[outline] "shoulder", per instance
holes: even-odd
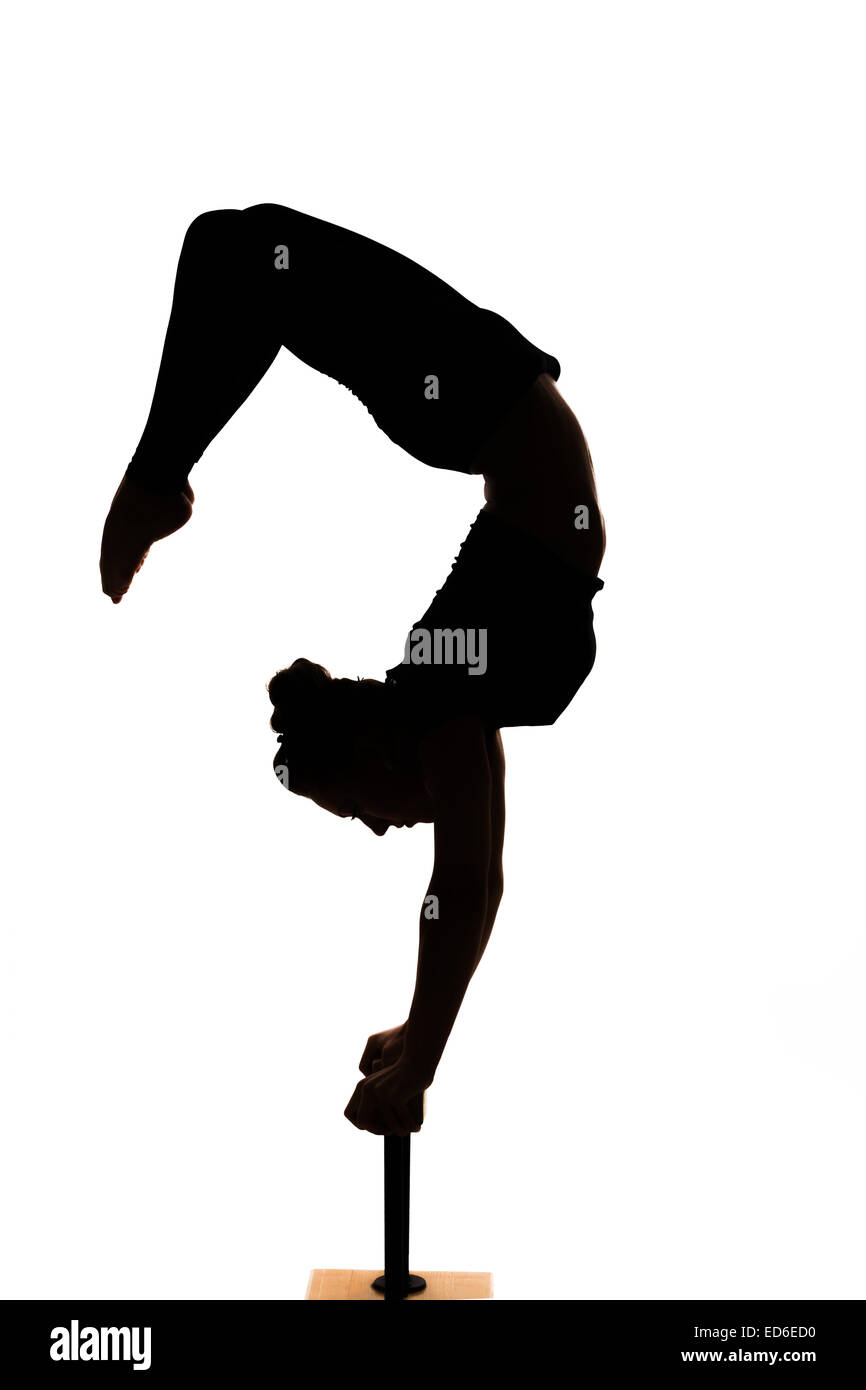
[[[451,804],[463,796],[471,800],[480,797],[489,798],[491,783],[491,773],[488,732],[482,720],[474,715],[459,715],[422,734],[418,746],[418,756],[425,785],[435,804],[440,803]]]

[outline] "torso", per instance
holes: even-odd
[[[486,443],[474,461],[473,471],[485,474],[485,508],[536,536],[572,567],[597,576],[605,550],[605,523],[599,507],[591,456],[579,422],[559,392],[553,378],[545,373],[538,377]]]

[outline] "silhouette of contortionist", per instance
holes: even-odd
[[[357,1127],[378,1134],[407,1134],[420,1129],[419,1096],[431,1083],[468,985],[487,944],[501,897],[505,808],[502,727],[553,724],[589,674],[596,655],[592,605],[606,542],[591,458],[580,424],[555,385],[561,365],[494,312],[480,308],[415,262],[365,237],[277,204],[204,213],[193,221],[184,239],[161,364],[147,425],[106,518],[101,559],[103,590],[119,603],[153,543],[181,528],[193,513],[189,470],[267,371],[282,346],[353,391],[390,439],[428,466],[483,475],[485,502],[447,576],[383,681],[333,679],[324,667],[301,658],[272,678],[268,688],[280,745],[273,767],[285,786],[336,816],[358,818],[375,833],[426,822],[434,825],[434,870],[422,909],[416,988],[406,1022],[370,1037],[359,1065],[364,1076],[344,1113]]]

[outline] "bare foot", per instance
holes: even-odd
[[[191,518],[194,495],[188,481],[180,492],[166,495],[151,492],[124,478],[112,502],[104,527],[100,563],[103,590],[116,605],[128,590],[134,576],[142,566],[152,544],[180,529]]]

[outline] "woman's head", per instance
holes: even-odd
[[[375,680],[334,679],[323,666],[300,658],[272,678],[267,689],[274,709],[270,725],[280,737],[281,747],[274,760],[275,773],[290,790],[313,801],[336,816],[356,816],[381,836],[392,825],[414,824],[418,819],[428,819],[429,803],[418,772],[393,721],[385,685]]]

